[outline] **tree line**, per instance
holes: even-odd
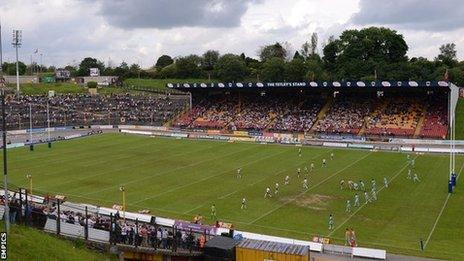
[[[458,61],[455,43],[444,43],[437,51],[437,56],[432,60],[422,57],[413,57],[409,58],[406,54],[409,48],[403,36],[394,30],[382,27],[367,27],[369,28],[345,30],[338,38],[332,36],[324,43],[320,45],[317,33],[313,33],[299,49],[293,52],[287,43],[279,42],[262,46],[258,51],[258,59],[247,56],[243,53],[239,54],[221,54],[215,50],[209,50],[201,55],[193,54],[174,58],[166,54],[159,57],[151,69],[143,69],[137,64],[128,64],[123,62],[118,66],[106,66],[103,62],[91,57],[84,58],[78,66],[66,66],[73,76],[88,76],[90,68],[99,68],[102,75],[114,75],[124,78],[184,78],[213,79],[227,82],[242,81],[292,81],[315,80],[323,81],[342,80],[440,80],[446,78],[460,86],[464,86],[464,61]],[[4,64],[4,70],[9,74],[14,71],[11,64]],[[20,73],[28,71],[27,66],[23,64]]]
[[[194,54],[175,58],[165,55],[158,58],[155,65],[157,78],[212,78],[227,82],[238,81],[292,81],[315,80],[323,81],[346,80],[414,80],[418,81],[429,80],[441,80],[446,78],[460,86],[464,86],[464,61],[458,61],[455,43],[444,43],[437,51],[437,56],[432,60],[422,57],[415,57],[409,58],[406,54],[409,48],[403,36],[394,30],[382,27],[369,27],[358,30],[354,29],[344,31],[338,38],[330,37],[325,43],[320,45],[317,34],[313,33],[300,49],[291,53],[287,43],[278,42],[260,47],[258,54],[259,59],[248,57],[243,53],[239,55],[230,53],[221,55],[218,51],[210,50],[199,56]],[[317,52],[321,45],[322,53]]]

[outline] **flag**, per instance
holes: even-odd
[[[448,70],[447,68],[444,74],[443,79],[445,81],[449,81],[449,75]]]

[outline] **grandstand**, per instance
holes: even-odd
[[[168,84],[168,87],[190,92],[193,97],[193,107],[173,121],[173,126],[185,129],[214,129],[224,131],[248,131],[301,133],[317,136],[324,135],[376,139],[393,138],[391,137],[446,139],[448,132],[448,107],[450,91],[446,82],[385,82],[359,82],[325,83],[307,82],[298,83],[216,84]]]
[[[26,129],[30,127],[30,118],[32,118],[32,128],[42,128],[47,127],[47,101],[49,105],[50,127],[85,126],[100,124],[112,125],[123,124],[162,125],[168,121],[183,110],[188,102],[183,96],[143,95],[119,94],[93,96],[82,94],[66,94],[52,97],[44,95],[33,95],[17,97],[12,96],[7,99],[6,106],[6,112],[7,116],[6,120],[7,128],[11,130],[16,129]],[[31,115],[28,108],[31,107]]]

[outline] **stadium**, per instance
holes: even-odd
[[[17,0],[0,3],[0,118],[3,180],[0,190],[0,260],[127,260],[176,261],[275,261],[378,260],[401,261],[464,260],[464,216],[461,174],[464,168],[464,67],[462,56],[462,8],[455,3],[411,0],[402,2],[357,0],[291,1],[286,6],[279,1],[126,1],[31,1],[26,4]],[[4,31],[12,31],[12,42],[3,46]]]
[[[131,252],[130,245],[158,256],[167,248],[175,256],[200,256],[214,249],[216,235],[230,235],[234,238],[246,238],[243,244],[260,245],[255,242],[273,242],[284,249],[293,245],[301,248],[302,257],[321,253],[385,259],[387,252],[454,259],[461,255],[459,229],[453,221],[460,211],[460,196],[447,189],[450,173],[460,174],[464,165],[462,158],[454,155],[461,152],[460,144],[445,139],[453,136],[454,113],[458,99],[458,88],[447,82],[356,81],[350,82],[181,83],[168,83],[167,88],[181,91],[170,95],[143,95],[115,94],[104,96],[75,95],[6,97],[9,154],[10,192],[19,206],[32,205],[30,224],[50,232],[93,241],[115,244],[128,253],[126,258],[141,258],[139,250]],[[347,239],[347,231],[356,231],[355,238]],[[237,246],[245,257],[250,249]],[[54,205],[53,212],[47,212],[47,204]],[[440,252],[445,244],[448,251]],[[330,229],[330,215],[334,223]],[[114,231],[113,224],[121,224]],[[130,237],[131,232],[141,237]]]

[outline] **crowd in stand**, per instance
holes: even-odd
[[[272,131],[278,131],[283,132],[287,131],[296,132],[304,132],[310,130],[317,118],[317,115],[321,108],[323,104],[321,99],[309,99],[304,101],[301,105],[301,107],[295,106],[290,103],[285,103],[280,107],[276,110],[278,117],[270,124],[269,129]]]
[[[377,136],[396,136],[409,137],[416,134],[423,138],[446,138],[448,126],[447,119],[446,98],[439,95],[432,95],[428,99],[421,93],[420,97],[395,95],[377,98],[353,93],[342,93],[330,100],[313,94],[265,93],[248,93],[241,95],[233,94],[210,96],[205,97],[190,110],[184,112],[188,99],[165,96],[118,94],[93,96],[80,94],[69,94],[50,97],[43,95],[33,96],[10,97],[6,103],[6,123],[8,129],[22,129],[29,128],[29,105],[31,105],[32,128],[42,128],[47,126],[47,101],[49,105],[50,127],[72,126],[133,124],[138,125],[161,125],[173,119],[173,127],[203,129],[262,131],[303,133],[311,131],[327,134],[345,134],[358,135],[363,128],[363,134]],[[322,108],[328,101],[330,106],[319,120],[318,115]]]
[[[257,94],[227,95],[209,96],[202,100],[191,110],[186,112],[174,121],[173,126],[182,128],[201,129],[240,130],[254,131],[291,132],[305,133],[309,131],[324,134],[347,134],[354,135],[411,137],[419,133],[419,137],[426,138],[446,138],[448,126],[447,121],[446,98],[439,94],[432,94],[428,99],[426,93],[407,95],[397,94],[385,96],[373,93],[362,94],[358,93],[345,92],[336,94],[333,99],[322,98],[318,95],[299,94],[271,94],[261,95]],[[319,120],[318,114],[327,102],[329,103],[328,109]],[[423,125],[419,125],[423,117]]]
[[[175,251],[179,248],[186,250],[196,250],[203,245],[206,239],[205,235],[201,234],[197,234],[190,231],[178,230],[171,227],[165,227],[152,224],[123,219],[118,211],[114,216],[106,216],[93,213],[86,214],[81,210],[73,210],[68,207],[60,207],[64,210],[59,211],[56,201],[50,201],[49,197],[45,197],[44,202],[40,203],[30,201],[22,200],[16,194],[9,199],[9,216],[11,224],[21,223],[38,228],[44,229],[47,219],[58,220],[62,223],[66,223],[81,226],[110,232],[110,242],[116,244],[122,244],[136,246],[169,249]],[[0,204],[4,206],[4,197],[0,196]]]
[[[429,99],[424,122],[420,132],[420,138],[440,138],[445,139],[447,134],[448,128],[447,107],[446,103],[443,103],[443,97],[433,96]]]
[[[325,117],[319,121],[315,131],[322,133],[353,134],[358,134],[363,126],[365,117],[369,115],[372,110],[373,102],[369,99],[361,99],[354,95],[340,95],[335,97],[332,105],[325,115]]]
[[[424,110],[422,104],[418,102],[418,100],[412,97],[391,97],[380,100],[376,109],[368,119],[366,127],[366,134],[374,135],[397,136],[401,136],[405,137],[414,135],[416,129]]]
[[[198,104],[191,110],[187,112],[174,121],[173,126],[184,128],[208,128],[234,130],[261,130],[268,129],[273,131],[302,132],[309,130],[315,122],[319,111],[323,103],[321,99],[306,99],[288,95],[255,95],[252,94],[239,97],[231,95],[225,96],[209,97]]]
[[[50,126],[54,126],[103,125],[131,124],[148,125],[160,125],[171,119],[185,108],[187,100],[183,98],[172,98],[168,96],[142,95],[119,94],[105,95],[97,95],[93,96],[81,94],[68,94],[51,97],[43,95],[38,96],[34,95],[15,97],[10,97],[6,103],[6,117],[7,128],[14,129],[29,128],[29,105],[31,105],[32,124],[34,128],[47,127],[47,101],[49,104],[49,110]]]

